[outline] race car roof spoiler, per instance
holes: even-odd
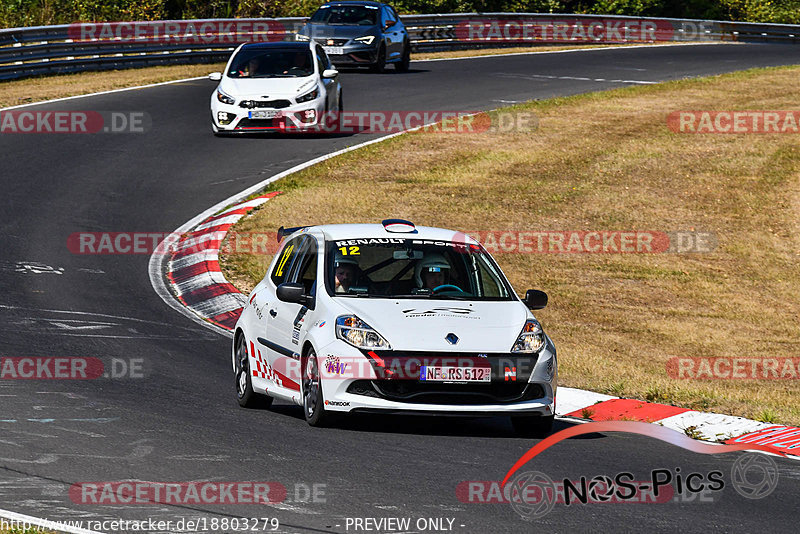
[[[286,228],[282,226],[277,230],[277,242],[280,242],[284,237],[289,235],[304,228],[308,228],[310,226],[302,226]]]

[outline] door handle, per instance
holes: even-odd
[[[273,318],[277,316],[277,311],[275,309],[271,309],[269,312],[269,313]]]

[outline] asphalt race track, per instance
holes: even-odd
[[[67,236],[80,231],[170,232],[211,205],[271,175],[312,158],[370,138],[364,135],[329,138],[216,138],[210,133],[208,99],[216,83],[201,80],[46,104],[32,109],[63,110],[142,111],[152,116],[152,130],[145,134],[95,135],[1,135],[0,356],[90,356],[143,376],[84,380],[0,380],[0,508],[51,519],[276,517],[287,532],[356,532],[352,518],[410,517],[413,532],[419,518],[449,518],[455,532],[618,531],[635,525],[636,531],[794,531],[800,502],[800,464],[778,457],[779,485],[772,495],[757,501],[743,498],[729,486],[704,499],[656,504],[558,504],[546,517],[526,522],[507,504],[463,503],[455,495],[460,481],[498,481],[535,440],[516,438],[507,419],[467,419],[358,417],[333,430],[308,427],[299,408],[276,404],[270,411],[240,409],[236,403],[228,340],[168,308],[150,286],[147,255],[75,255],[66,248]],[[346,110],[481,110],[519,101],[766,66],[800,64],[800,46],[743,44],[654,47],[413,63],[409,74],[342,73]],[[702,473],[721,470],[727,482],[738,454],[699,455],[650,438],[625,434],[594,434],[561,442],[526,466],[560,480],[631,471],[638,480],[649,480],[652,469]],[[277,481],[288,489],[287,501],[273,505],[85,505],[71,502],[69,486],[80,481]],[[314,484],[325,492],[310,503],[304,488]],[[538,315],[546,326],[547,310]]]

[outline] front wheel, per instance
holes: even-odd
[[[403,55],[401,61],[394,64],[395,70],[399,72],[408,72],[410,65],[410,45],[407,41],[402,48],[404,48]]]
[[[386,64],[386,50],[384,45],[382,44],[379,50],[376,62],[371,68],[370,70],[375,73],[384,73]]]
[[[236,342],[235,358],[236,362],[236,369],[235,373],[236,383],[237,399],[240,406],[247,408],[268,408],[272,403],[272,397],[257,394],[253,389],[252,384],[246,342],[244,335],[239,335]]]
[[[330,422],[332,415],[324,409],[324,398],[321,380],[321,374],[319,371],[316,354],[312,347],[305,357],[302,382],[303,406],[305,418],[309,425],[318,427],[325,426]]]
[[[545,438],[551,433],[554,420],[554,415],[549,416],[526,416],[512,416],[511,421],[517,435],[524,437]]]

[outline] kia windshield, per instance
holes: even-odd
[[[231,64],[228,74],[230,78],[258,78],[301,77],[310,76],[315,72],[310,50],[306,48],[297,48],[295,49],[275,49],[271,50],[255,49],[250,50],[244,49],[238,53]]]

